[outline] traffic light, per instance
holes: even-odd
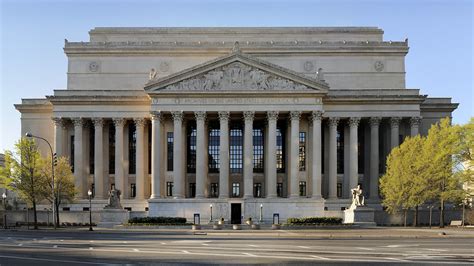
[[[55,152],[53,155],[53,163],[55,167],[57,164],[57,155]]]

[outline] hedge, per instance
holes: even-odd
[[[186,218],[180,217],[134,217],[127,222],[130,224],[154,224],[161,225],[159,224],[171,225],[186,224]]]
[[[287,224],[290,225],[335,225],[342,224],[343,219],[342,218],[334,217],[303,217],[299,218],[288,218],[287,220]]]

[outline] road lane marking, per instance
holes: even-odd
[[[389,245],[384,247],[392,248],[407,247],[414,247],[419,246],[418,244],[414,244],[406,245],[401,244],[399,245]]]
[[[53,248],[57,248],[59,246],[55,245],[54,244]]]
[[[92,240],[88,242],[93,243],[95,242]]]
[[[306,249],[310,249],[310,247],[304,246],[297,246],[300,248]]]
[[[320,256],[312,255],[309,257],[311,257],[323,260],[332,260],[329,258],[322,257]]]
[[[258,245],[254,245],[250,244],[247,246],[254,247],[260,247]]]
[[[402,259],[396,258],[387,257],[386,259],[391,260],[393,260],[401,262],[410,262],[412,261]]]
[[[18,243],[18,246],[22,246],[24,245],[20,243],[19,245]]]
[[[429,251],[446,252],[448,250],[438,249],[425,249]]]
[[[49,259],[33,257],[32,258],[21,256],[14,256],[0,255],[0,258],[4,258],[15,259],[24,260],[43,261],[57,262],[68,263],[84,264],[101,265],[110,265],[110,263],[100,263],[96,262],[78,261],[67,260],[53,259]]]
[[[210,244],[202,243],[203,246],[208,246]]]
[[[127,244],[127,241],[123,241],[123,244]]]
[[[190,252],[186,250],[181,251],[186,254],[189,254]]]
[[[89,250],[93,250],[93,247],[89,247]]]
[[[365,250],[369,250],[370,251],[375,250],[371,248],[359,247],[355,247],[358,249]]]
[[[165,245],[166,243],[165,242],[161,242],[160,244]]]
[[[141,250],[137,249],[133,249],[134,252],[139,252]]]
[[[257,255],[250,253],[241,253],[247,256],[253,257],[257,257]]]

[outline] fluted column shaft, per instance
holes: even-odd
[[[220,122],[220,146],[219,155],[220,159],[219,182],[219,198],[229,198],[229,119],[230,113],[224,111],[218,113]]]
[[[291,125],[290,146],[290,171],[289,175],[290,191],[290,197],[298,197],[299,195],[298,177],[299,169],[299,128],[301,112],[299,111],[291,111],[290,114]]]
[[[162,137],[163,139],[161,121],[162,123],[162,117],[160,112],[154,112],[150,115],[152,115],[152,151],[151,158],[152,156],[151,179],[151,194],[150,199],[156,199],[161,197],[160,189],[161,181],[161,169],[163,166],[161,162],[162,158]]]
[[[379,199],[379,127],[381,119],[380,117],[371,117],[370,120],[370,125],[371,131],[370,135],[371,139],[370,152],[370,199]]]
[[[207,156],[207,150],[205,146],[205,130],[206,112],[201,111],[195,112],[196,124],[196,198],[204,198],[204,190],[206,182],[206,160],[205,156]]]
[[[321,198],[322,170],[321,148],[322,146],[321,127],[322,111],[313,111],[310,118],[313,124],[312,131],[312,163],[312,198],[319,199]]]
[[[329,120],[329,169],[328,173],[329,177],[329,193],[328,197],[331,199],[337,199],[337,125],[339,121],[339,117],[331,117]]]
[[[125,169],[124,168],[124,127],[126,120],[122,118],[114,118],[113,121],[115,128],[115,172],[114,170],[115,185],[116,189],[120,190],[122,199],[126,197],[125,192],[126,190],[124,176]]]
[[[62,120],[64,119],[58,118],[53,118],[54,126],[55,137],[54,142],[54,150],[58,157],[63,156],[64,156],[64,125],[65,121]]]
[[[141,200],[145,200],[145,162],[144,157],[145,153],[145,142],[144,129],[146,121],[143,117],[134,119],[136,128],[136,198],[134,199]]]
[[[351,117],[349,120],[349,177],[349,188],[351,189],[356,187],[358,183],[358,126],[360,122],[360,117]],[[350,189],[348,197],[350,198],[351,194]]]
[[[245,123],[244,128],[244,163],[243,167],[244,177],[244,198],[249,198],[253,197],[253,127],[254,111],[245,111],[244,114],[244,119]]]
[[[173,136],[174,140],[173,147],[173,175],[174,179],[173,194],[175,198],[182,198],[185,196],[184,189],[185,180],[184,175],[183,163],[184,163],[182,155],[183,151],[183,132],[182,130],[183,112],[179,111],[172,112],[174,124],[174,131]]]
[[[267,198],[273,198],[277,197],[277,178],[276,155],[276,135],[278,115],[278,111],[267,111],[268,129],[268,142],[264,145],[267,145],[267,153],[268,151],[267,158],[267,163],[265,172],[266,178],[266,184]]]
[[[104,120],[101,118],[95,118],[91,121],[93,121],[95,133],[94,136],[94,182],[95,194],[94,199],[103,199],[104,197],[104,148],[103,137],[104,139],[103,130]]]
[[[89,188],[86,176],[84,170],[84,163],[83,140],[83,129],[84,121],[80,118],[73,118],[74,130],[74,167],[75,185],[79,192],[79,198],[88,198],[87,192]]]
[[[421,122],[422,117],[412,117],[410,120],[410,132],[412,137],[418,135],[419,133],[419,126]]]
[[[391,127],[391,148],[397,147],[399,144],[399,125],[401,118],[399,117],[392,117],[390,121]]]

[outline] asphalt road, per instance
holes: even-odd
[[[419,238],[395,237],[350,237],[326,238],[314,236],[305,231],[293,232],[282,232],[277,235],[272,232],[215,234],[197,233],[189,231],[148,231],[144,232],[116,231],[89,232],[85,231],[61,231],[42,230],[38,231],[0,231],[0,265],[102,265],[125,264],[285,264],[301,265],[346,264],[352,263],[361,265],[396,264],[425,264],[474,265],[474,237],[423,237]]]

